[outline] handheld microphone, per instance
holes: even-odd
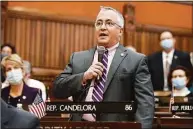
[[[97,47],[98,55],[98,62],[102,62],[103,58],[103,54],[104,54],[106,50],[104,46],[99,46]],[[100,78],[99,74],[97,77],[97,80],[101,79]]]

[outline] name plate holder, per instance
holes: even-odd
[[[102,113],[115,113],[130,114],[134,114],[136,109],[135,105],[133,101],[129,102],[47,102],[46,105],[46,112],[49,113],[92,113],[96,114],[96,120],[98,119],[99,120],[101,118],[97,118]],[[64,129],[120,129],[118,128],[125,129],[131,128],[134,129],[141,129],[141,124],[136,122],[130,122],[126,121],[120,122],[106,122],[102,121],[90,122],[83,121],[85,122],[78,121],[80,122],[62,121],[51,121],[47,120],[49,121],[41,121],[41,127],[44,129],[44,128],[51,129],[57,128]]]
[[[171,111],[172,113],[181,112],[192,113],[193,115],[193,103],[175,103],[171,105]]]
[[[46,112],[49,113],[97,113],[95,114],[100,113],[134,113],[136,108],[135,109],[135,105],[133,101],[129,102],[46,102]]]

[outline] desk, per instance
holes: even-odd
[[[44,116],[43,119],[42,117],[40,121],[42,122],[43,121],[54,121],[52,122],[57,121],[62,121],[63,122],[68,120],[70,118],[67,118],[59,116]]]
[[[155,108],[155,112],[169,112],[169,107],[167,106],[168,107],[162,106],[164,107],[157,107]]]
[[[159,118],[160,117],[171,117],[174,115],[170,112],[155,112],[155,115],[154,116]],[[175,113],[175,115],[182,117],[188,117],[192,116],[188,113],[182,113],[178,112],[180,113]]]
[[[177,129],[193,129],[193,118],[191,117],[186,117],[176,118],[166,117],[162,117],[157,121],[158,123],[158,127],[160,127],[162,129],[172,129],[170,128]]]

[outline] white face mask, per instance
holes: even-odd
[[[161,47],[166,50],[173,48],[174,44],[173,40],[171,39],[164,39],[166,40],[162,40],[161,43]]]
[[[21,83],[23,78],[22,70],[20,69],[14,69],[14,70],[7,72],[7,81],[12,85],[17,85]]]

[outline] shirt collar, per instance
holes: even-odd
[[[119,45],[119,42],[117,43],[113,46],[109,48],[107,48],[108,52],[109,53],[110,53],[115,50],[116,50]],[[97,47],[98,49],[98,44]]]
[[[187,87],[182,88],[184,89],[178,90],[174,90],[174,96],[187,96],[190,92]]]
[[[164,50],[163,52],[163,56],[166,57],[168,54],[168,57],[171,57],[169,58],[173,57],[174,53],[174,49],[173,49],[168,53],[167,54]]]

